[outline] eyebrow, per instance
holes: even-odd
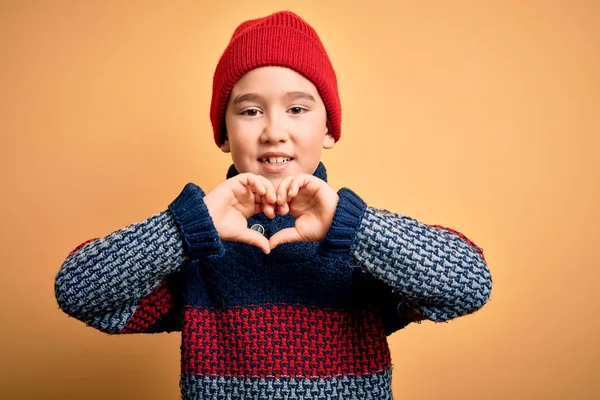
[[[310,94],[303,92],[297,91],[293,91],[295,92],[290,92],[286,93],[285,97],[291,99],[295,100],[298,99],[306,99],[311,101],[316,102],[316,99]]]
[[[316,102],[316,100],[314,96],[308,93],[299,91],[294,91],[292,92],[288,92],[283,96],[287,99],[291,100],[304,99]],[[233,101],[235,105],[248,101],[248,102],[260,100],[263,98],[259,94],[255,93],[245,93],[247,94],[242,94],[235,97]]]

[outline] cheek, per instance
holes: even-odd
[[[237,159],[239,159],[241,155],[242,156],[248,152],[248,146],[249,148],[248,140],[240,140],[240,136],[236,136],[235,140],[230,140],[230,144],[232,152],[232,155]]]
[[[235,136],[239,138],[248,139],[254,138],[261,133],[262,129],[261,121],[250,119],[232,118],[227,125],[228,130],[231,134],[231,136]]]
[[[312,119],[311,117],[310,125],[310,129],[312,133],[311,137],[318,141],[320,143],[322,142],[321,138],[322,139],[326,132],[327,128],[327,120],[325,112],[317,112]]]
[[[303,131],[301,135],[299,135],[299,141],[303,147],[314,149],[315,148],[321,148],[323,144],[323,140],[326,130],[325,125],[325,121],[312,121]]]

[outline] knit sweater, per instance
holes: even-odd
[[[181,331],[181,394],[183,399],[345,399],[391,400],[391,359],[386,337],[409,324],[424,319],[440,322],[474,312],[486,303],[490,295],[492,280],[480,248],[458,232],[443,227],[426,225],[409,217],[369,207],[350,189],[339,190],[339,200],[330,229],[322,242],[282,244],[267,255],[254,246],[220,239],[203,200],[204,192],[191,182],[164,211],[98,239],[83,243],[69,254],[56,276],[55,293],[59,305],[64,312],[101,331],[113,334]],[[291,215],[268,218],[262,213],[249,218],[247,226],[262,225],[266,237],[295,224]],[[321,163],[313,175],[326,180],[326,170]],[[232,166],[226,177],[231,177],[238,173]]]

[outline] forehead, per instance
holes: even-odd
[[[274,66],[268,66],[254,69],[248,72],[237,81],[232,90],[232,94],[236,95],[245,92],[251,92],[261,94],[275,94],[299,91],[307,92],[313,95],[318,95],[317,90],[314,84],[309,80],[299,73],[289,68]]]

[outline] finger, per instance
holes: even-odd
[[[270,181],[265,177],[261,176],[264,187],[265,185],[266,191],[265,196],[263,200],[266,203],[276,204],[276,192],[274,187],[271,181]]]
[[[266,177],[260,176],[256,176],[257,181],[264,186],[266,191],[265,194],[256,199],[257,202],[261,201],[260,210],[258,212],[262,211],[267,217],[271,218],[275,218],[275,211],[276,197],[275,190],[272,184]]]
[[[264,195],[267,193],[267,189],[261,176],[253,176],[252,180],[253,180],[252,184],[252,188],[253,192],[258,193],[256,194]]]
[[[287,198],[287,194],[289,186],[289,185],[294,178],[294,176],[288,176],[280,183],[277,189],[277,204],[281,206],[282,205],[288,201]]]
[[[293,181],[291,182],[290,187],[288,193],[288,203],[292,199],[297,196],[301,188],[308,187],[314,179],[314,177],[306,174],[295,177]]]
[[[254,193],[255,210],[255,214],[257,214],[261,212],[265,212],[265,208],[264,195],[259,195],[261,194]]]
[[[255,246],[259,248],[266,254],[270,254],[270,247],[269,242],[263,235],[258,232],[248,228],[242,231],[233,241],[249,244]]]
[[[258,214],[263,213],[268,217],[272,219],[275,218],[275,206],[271,204],[265,204],[263,200],[265,196],[256,195],[255,193],[254,208],[254,215]]]
[[[259,177],[259,176],[249,173],[244,173],[240,178],[240,183],[253,192],[253,193],[263,195],[266,193],[266,189],[263,184]]]
[[[301,236],[295,228],[287,228],[282,230],[281,230],[271,237],[269,241],[270,249],[273,249],[279,245],[293,242],[302,241]]]
[[[276,214],[283,216],[288,214],[290,210],[289,207],[289,203],[284,203],[284,204],[280,206],[278,205],[276,208]]]
[[[268,203],[264,204],[264,203],[260,206],[262,206],[262,210],[264,214],[268,217],[272,219],[275,218],[276,214],[275,205]]]
[[[263,196],[257,195],[255,193],[255,209],[254,214],[259,214],[257,213],[263,212],[264,205],[262,199]]]

